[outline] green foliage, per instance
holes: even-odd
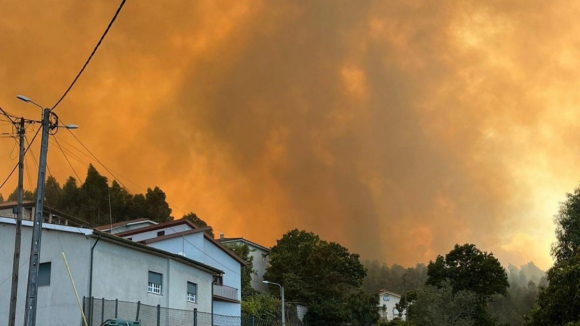
[[[478,249],[472,244],[466,244],[462,246],[455,245],[454,249],[448,253],[445,257],[439,255],[435,262],[430,262],[428,266],[428,278],[426,284],[440,287],[448,279],[454,291],[470,291],[476,293],[481,302],[487,301],[493,294],[506,294],[509,286],[506,273],[502,266],[492,253],[483,252]]]
[[[94,166],[89,165],[85,182],[79,187],[75,178],[69,177],[62,187],[52,175],[47,178],[45,185],[45,204],[69,215],[84,219],[92,226],[105,225],[111,223],[112,216],[112,223],[140,218],[146,218],[158,222],[172,220],[171,211],[167,202],[165,193],[158,187],[148,188],[146,194],[131,194],[114,179],[109,187],[107,178],[99,174]],[[34,192],[24,191],[24,200],[35,200],[36,190]],[[9,201],[17,201],[17,189],[8,197]]]
[[[378,310],[379,301],[378,294],[366,294],[362,289],[353,293],[352,293],[348,299],[348,306],[350,309],[350,317],[351,325],[358,326],[368,326],[375,325],[380,317]]]
[[[580,293],[580,253],[577,253],[575,256],[557,261],[553,267],[548,272],[548,277],[549,285],[540,291],[537,301],[538,307],[534,309],[530,315],[526,324],[531,326],[542,325],[548,326],[553,325],[565,325],[569,323],[578,323],[580,320],[580,298],[577,293]]]
[[[246,266],[242,267],[241,274],[241,292],[242,300],[257,294],[256,290],[252,288],[251,282],[252,274],[256,273],[253,267],[253,256],[250,255],[250,249],[248,245],[244,244],[239,245],[237,244],[224,244],[224,246],[231,250],[239,257],[246,262]]]
[[[557,242],[553,245],[552,254],[557,262],[570,259],[578,253],[580,245],[580,188],[576,188],[574,193],[568,193],[566,201],[560,204],[559,211],[555,219],[556,225],[556,234]]]
[[[506,296],[496,295],[492,296],[487,308],[494,319],[497,319],[498,323],[513,326],[523,326],[525,321],[525,316],[531,312],[535,305],[535,301],[538,294],[538,289],[534,282],[530,281],[526,286],[511,285]]]
[[[242,299],[241,307],[243,315],[254,316],[259,319],[266,321],[277,321],[281,319],[281,315],[280,308],[281,304],[280,300],[272,296],[265,294],[257,294]]]
[[[36,190],[33,191],[25,190],[23,192],[23,200],[26,201],[35,201],[36,194]],[[15,188],[14,190],[9,196],[7,200],[9,202],[17,201],[18,188]]]
[[[4,196],[3,198],[2,194],[0,194],[0,203],[4,203],[5,201],[4,200]]]
[[[161,222],[165,222],[174,219],[170,216],[172,211],[169,205],[166,201],[166,194],[158,187],[153,188],[155,189],[148,188],[145,197],[147,208],[147,212],[146,217],[154,221]]]
[[[370,261],[366,260],[364,264],[367,270],[367,274],[363,281],[363,288],[367,294],[377,293],[381,290],[388,290],[393,292],[402,294],[404,299],[405,294],[423,288],[427,279],[427,267],[423,264],[418,264],[413,268],[405,268],[394,263],[390,268],[384,262],[381,266],[377,261]]]
[[[351,294],[359,290],[366,272],[364,266],[360,263],[358,255],[349,253],[347,249],[336,243],[323,241],[313,233],[294,229],[285,234],[270,251],[270,265],[264,277],[270,281],[282,284],[285,288],[286,300],[303,303],[310,308],[304,320],[311,326],[324,325],[338,325],[349,320],[348,300]]]
[[[182,219],[186,219],[191,222],[195,225],[199,227],[210,227],[210,229],[206,231],[205,232],[213,238],[215,238],[213,231],[213,230],[205,221],[198,217],[195,213],[191,212],[187,214],[185,214],[182,218]]]
[[[475,325],[478,303],[478,295],[471,291],[463,290],[455,291],[448,279],[439,284],[439,288],[429,287],[417,291],[417,298],[409,308],[410,319],[417,325],[444,326],[470,326]]]
[[[477,305],[475,306],[474,325],[482,326],[487,325],[494,325],[495,322],[485,308],[492,296],[497,294],[505,295],[509,286],[507,275],[499,262],[491,253],[483,252],[478,249],[472,244],[466,244],[462,246],[457,245],[444,257],[439,255],[435,262],[430,262],[428,266],[428,279],[426,284],[435,286],[441,288],[445,282],[448,282],[455,294],[464,291],[475,293],[477,297]]]

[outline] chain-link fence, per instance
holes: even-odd
[[[183,310],[167,308],[156,306],[146,305],[139,302],[135,303],[116,300],[107,300],[103,298],[85,298],[83,300],[83,310],[87,319],[89,326],[98,326],[110,319],[122,319],[140,321],[142,326],[254,326],[277,326],[281,325],[281,321],[262,320],[253,316],[241,316],[243,317],[218,315],[205,312],[198,312],[197,309],[191,310]],[[286,326],[302,326],[302,322],[287,320]],[[82,321],[80,325],[85,325]]]

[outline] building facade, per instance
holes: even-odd
[[[130,241],[99,231],[68,226],[49,224],[43,224],[42,243],[40,259],[38,285],[37,324],[45,326],[60,326],[79,325],[81,321],[81,312],[71,282],[71,276],[74,281],[79,297],[91,297],[113,299],[184,310],[191,310],[195,308],[203,312],[212,312],[212,283],[215,277],[224,274],[221,270],[186,257]],[[0,217],[0,260],[6,263],[0,265],[0,320],[7,321],[11,288],[12,263],[15,231],[15,219]],[[18,289],[17,324],[23,323],[28,273],[28,261],[32,231],[32,222],[23,220],[21,254]],[[65,264],[63,252],[70,268],[70,277]]]
[[[226,238],[222,232],[218,240],[221,244],[228,245],[247,245],[250,250],[250,255],[252,258],[254,274],[253,272],[252,275],[251,284],[253,289],[257,290],[262,293],[268,292],[268,285],[263,283],[266,270],[269,265],[269,257],[270,249],[256,243],[243,238]]]
[[[379,314],[381,319],[392,320],[397,317],[404,319],[405,317],[404,312],[402,313],[397,310],[396,305],[401,301],[401,295],[396,293],[384,290],[379,291]]]
[[[184,219],[154,225],[115,234],[118,236],[128,240],[141,243],[147,246],[180,255],[223,271],[223,273],[214,279],[213,292],[213,313],[219,315],[241,317],[241,268],[245,266],[245,262],[206,233],[209,228],[200,228]],[[219,324],[215,319],[214,323]]]

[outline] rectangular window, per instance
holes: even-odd
[[[149,271],[148,276],[148,292],[151,293],[158,294],[162,294],[162,274]]]
[[[187,301],[189,302],[196,303],[197,301],[197,284],[189,282],[187,282]]]
[[[157,231],[157,236],[164,236],[165,235],[165,231],[159,231],[158,233]]]
[[[47,262],[45,263],[41,263],[39,264],[38,277],[38,286],[48,286],[50,285],[51,275],[51,262]]]

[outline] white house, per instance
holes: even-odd
[[[44,204],[43,213],[43,222],[46,223],[77,226],[84,227],[88,226],[88,222],[59,211]],[[16,218],[17,214],[16,209],[18,202],[12,201],[10,202],[0,203],[0,216],[5,217],[11,217]],[[23,220],[33,220],[35,213],[35,201],[23,201],[22,206],[23,210],[22,211]]]
[[[223,271],[190,258],[137,243],[112,235],[95,230],[43,223],[38,285],[37,324],[44,326],[58,326],[79,325],[81,321],[81,314],[62,255],[64,253],[68,262],[72,276],[80,297],[89,297],[104,298],[184,310],[192,310],[196,308],[201,312],[211,312],[212,302],[212,282],[215,276],[223,275]],[[0,319],[3,323],[8,320],[9,300],[10,296],[15,228],[15,219],[0,217],[0,259],[3,263],[0,267]],[[32,222],[23,220],[21,253],[18,289],[17,324],[23,324],[30,247],[32,232]]]
[[[381,319],[392,320],[396,317],[404,319],[405,317],[404,311],[402,314],[397,310],[396,305],[401,301],[401,295],[396,293],[384,290],[379,291],[379,314]]]
[[[252,277],[251,284],[254,289],[259,291],[263,293],[268,291],[268,285],[263,283],[265,273],[266,269],[269,265],[269,255],[270,249],[256,243],[243,238],[225,238],[222,232],[218,240],[221,244],[228,245],[247,245],[250,250],[250,256],[253,257],[253,268],[255,272],[252,273]]]
[[[223,273],[214,280],[213,293],[213,313],[219,315],[241,317],[241,268],[245,266],[245,262],[206,233],[209,228],[200,228],[185,219],[180,219],[123,232],[115,235],[135,242],[139,242],[151,247],[181,255],[223,271]],[[220,324],[218,317],[213,323]]]

